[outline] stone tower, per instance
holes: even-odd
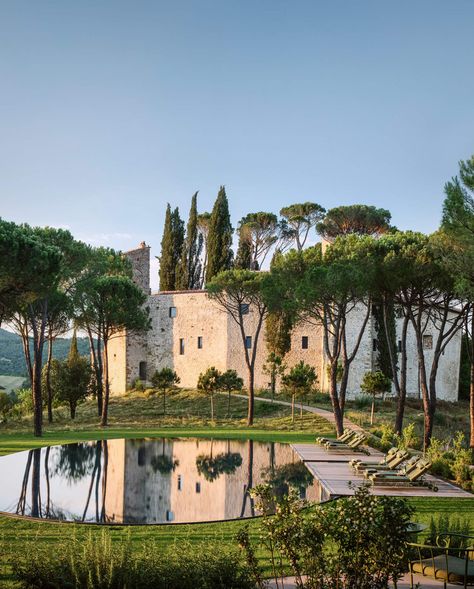
[[[126,252],[125,255],[131,262],[134,282],[148,295],[151,294],[150,283],[150,248],[143,240],[137,249]]]

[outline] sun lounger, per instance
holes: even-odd
[[[400,450],[389,458],[385,464],[379,464],[367,466],[362,466],[357,469],[356,472],[364,472],[364,473],[384,471],[390,472],[398,468],[402,463],[406,461],[410,458],[410,454],[405,450]]]
[[[396,447],[391,447],[388,451],[381,459],[381,460],[377,462],[373,461],[364,461],[358,458],[353,459],[349,461],[349,465],[355,470],[357,470],[361,467],[369,468],[376,465],[387,465],[388,461],[400,450]]]
[[[407,475],[413,471],[417,467],[420,460],[422,460],[421,456],[416,455],[411,457],[410,458],[408,454],[403,461],[402,459],[402,463],[393,463],[389,466],[385,468],[369,469],[369,468],[364,471],[364,475],[367,479],[371,474],[384,475],[389,475],[393,474],[402,475]]]
[[[355,435],[348,443],[339,443],[329,442],[325,444],[326,450],[331,451],[358,451],[363,442],[366,440],[366,433],[360,432]]]
[[[400,474],[389,472],[372,473],[368,477],[372,482],[373,485],[392,487],[402,486],[404,487],[411,486],[428,485],[422,478],[424,474],[428,471],[432,464],[431,462],[425,459],[420,459],[413,470],[407,474]],[[433,490],[437,490],[434,486]]]
[[[355,436],[357,432],[350,429],[345,429],[342,435],[337,438],[338,439],[323,437],[316,437],[316,443],[320,445],[324,445],[329,442],[338,443],[346,443]]]

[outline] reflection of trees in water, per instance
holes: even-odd
[[[249,501],[251,517],[255,515],[254,500],[251,496],[249,492],[253,485],[253,476],[254,454],[254,444],[253,440],[248,440],[248,461],[247,482],[244,486],[243,498],[241,512],[240,517],[244,517],[247,503]]]
[[[173,461],[169,456],[162,454],[164,455],[156,455],[151,458],[150,464],[154,472],[160,472],[160,474],[168,474],[175,470],[179,463],[178,459]]]
[[[101,474],[101,464],[102,446],[102,442],[98,441],[94,449],[95,453],[95,459],[93,468],[85,506],[81,520],[84,522],[88,511],[91,497],[95,484],[96,490],[95,496],[96,502],[96,521],[99,521],[98,491]]]
[[[95,448],[93,444],[85,443],[76,443],[60,446],[56,459],[54,475],[58,475],[66,479],[71,482],[76,482],[91,474],[94,468]]]
[[[303,494],[308,487],[313,483],[313,476],[302,462],[295,462],[286,464],[276,467],[270,467],[264,470],[263,473],[267,483],[271,485],[276,496],[281,497],[288,494],[290,487],[295,489]]]
[[[212,482],[218,478],[222,474],[233,474],[242,463],[242,456],[238,453],[232,453],[228,452],[219,454],[213,457],[212,455],[201,455],[196,458],[196,465],[198,473],[203,476],[207,481]]]

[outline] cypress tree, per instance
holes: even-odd
[[[183,290],[194,289],[199,288],[201,269],[201,264],[200,260],[203,243],[203,237],[198,230],[197,197],[197,191],[192,198],[184,246],[182,252],[181,260],[177,280],[177,288]]]
[[[69,351],[68,356],[68,362],[74,362],[79,356],[78,348],[77,343],[77,337],[76,330],[74,329]]]
[[[227,197],[224,186],[221,186],[211,214],[208,239],[208,256],[206,274],[206,281],[208,282],[217,274],[222,271],[230,269],[232,265],[233,253],[231,248],[233,229],[231,224]]]
[[[251,269],[252,263],[252,253],[248,238],[242,230],[239,231],[239,237],[238,248],[235,261],[235,267],[238,269]]]
[[[177,206],[171,214],[171,222],[172,232],[174,275],[172,290],[176,290],[180,281],[180,263],[183,252],[185,234],[184,223],[180,217],[178,208]]]
[[[175,267],[173,251],[173,241],[171,211],[170,206],[168,202],[166,211],[163,235],[161,243],[161,254],[158,259],[160,263],[159,276],[160,290],[165,291],[174,290],[175,284]]]

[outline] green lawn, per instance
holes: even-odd
[[[233,398],[231,404],[231,418],[226,418],[227,398],[216,398],[217,418],[215,422],[210,421],[209,401],[191,391],[184,391],[171,397],[169,401],[169,415],[165,417],[161,414],[161,401],[156,398],[148,398],[142,393],[134,393],[112,400],[110,410],[110,427],[98,428],[94,402],[88,402],[80,406],[76,423],[71,424],[66,411],[60,410],[55,423],[46,427],[44,438],[40,440],[31,436],[31,418],[0,425],[0,455],[44,445],[105,438],[160,436],[182,436],[268,440],[284,442],[311,442],[318,433],[333,434],[332,426],[325,420],[318,416],[306,414],[292,423],[289,408],[256,402],[256,423],[251,429],[245,424],[246,400]],[[15,587],[9,565],[10,555],[21,551],[25,538],[35,538],[36,542],[53,544],[75,529],[77,534],[96,533],[102,527],[90,525],[84,526],[61,523],[33,522],[4,516],[0,518],[0,587]],[[152,541],[165,544],[176,541],[233,543],[235,534],[245,522],[233,521],[209,524],[150,526],[132,526],[131,533],[133,542]],[[417,510],[416,520],[428,523],[432,515],[449,514],[469,518],[474,529],[474,500],[438,499],[418,499],[411,501]],[[127,526],[109,526],[115,537],[127,533]],[[251,533],[255,538],[258,533],[258,519],[249,523]],[[259,556],[264,559],[264,553],[260,552]]]

